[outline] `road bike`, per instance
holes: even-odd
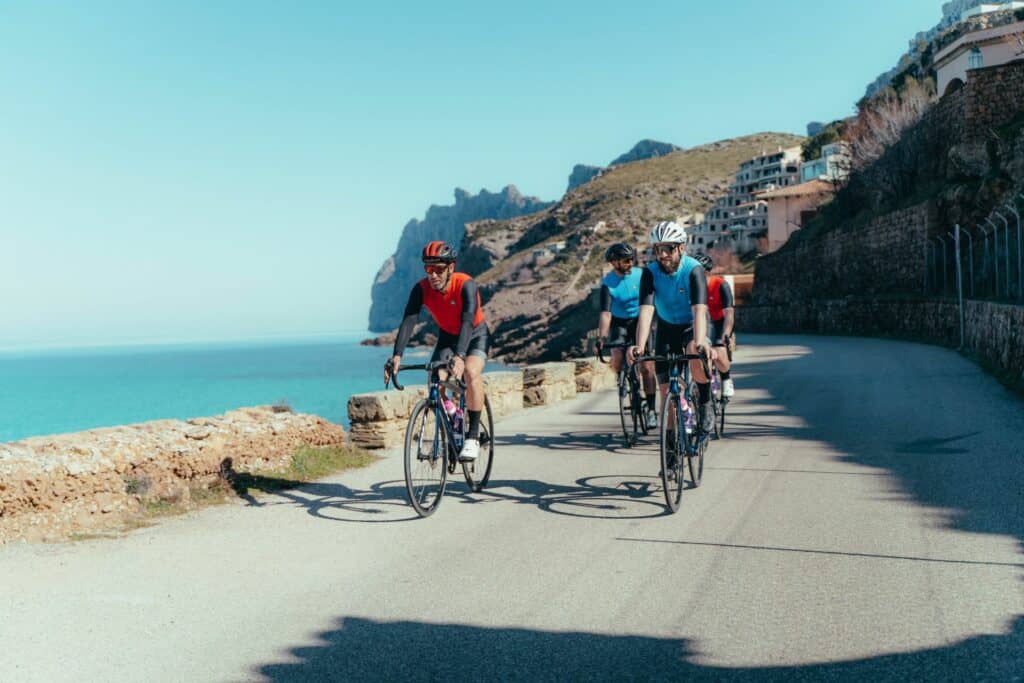
[[[640,434],[646,435],[650,432],[646,422],[645,405],[641,392],[638,364],[628,364],[623,357],[617,376],[616,386],[618,395],[620,420],[627,447],[632,447],[636,445]],[[601,362],[607,364],[608,360],[604,357],[604,350],[617,348],[626,349],[630,347],[630,343],[617,343],[598,348],[598,357]]]
[[[406,489],[409,501],[420,517],[430,516],[438,507],[444,494],[448,475],[455,473],[460,466],[470,491],[479,492],[488,483],[493,465],[494,445],[493,419],[489,399],[485,396],[480,420],[479,455],[475,461],[460,462],[458,456],[464,442],[468,419],[465,410],[465,383],[450,379],[442,380],[438,371],[449,369],[449,362],[439,361],[419,365],[401,366],[399,372],[409,370],[425,370],[428,374],[428,394],[417,403],[411,413],[406,430],[404,444],[404,462]],[[450,416],[445,407],[445,398],[453,401],[458,408]],[[404,390],[397,377],[398,373],[392,373],[390,380],[397,390]]]
[[[710,374],[707,357],[702,354],[667,354],[637,357],[637,362],[651,361],[669,363],[670,369],[668,393],[662,403],[660,433],[661,474],[667,506],[672,513],[676,512],[681,502],[684,476],[684,461],[689,470],[693,488],[700,487],[709,435],[700,430],[695,408],[698,404],[696,383],[689,368],[689,361],[696,360],[701,362],[706,374]],[[670,418],[670,411],[674,413]]]

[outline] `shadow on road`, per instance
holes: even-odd
[[[361,618],[340,618],[333,629],[317,634],[318,645],[291,649],[286,661],[263,664],[253,673],[276,683],[293,683],[301,681],[585,681],[639,681],[682,680],[691,681],[860,680],[881,681],[948,680],[952,671],[959,680],[1011,680],[1020,674],[1019,657],[1024,636],[1024,623],[1017,619],[1009,636],[971,638],[940,648],[848,661],[796,666],[729,668],[700,664],[699,640],[607,635],[579,632],[558,632],[513,628],[489,628],[456,624],[436,624],[406,621],[385,623]]]

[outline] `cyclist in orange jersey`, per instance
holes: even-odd
[[[425,307],[441,330],[430,362],[450,360],[452,376],[466,383],[466,408],[468,421],[465,441],[459,456],[461,461],[472,461],[478,457],[480,420],[485,396],[482,376],[488,354],[488,332],[477,284],[468,274],[455,272],[456,250],[444,241],[431,241],[423,248],[422,257],[426,276],[412,288],[395,343],[392,356],[385,367],[385,382],[400,368],[402,355],[417,323],[421,309]]]

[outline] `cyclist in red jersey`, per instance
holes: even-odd
[[[455,272],[456,250],[444,241],[432,241],[423,248],[422,257],[426,276],[412,288],[395,343],[392,357],[385,366],[385,383],[400,367],[402,354],[408,344],[422,308],[425,306],[441,330],[430,362],[450,360],[452,376],[466,383],[466,406],[468,421],[465,441],[459,456],[459,460],[468,461],[475,460],[479,452],[479,430],[485,395],[482,376],[488,353],[488,331],[477,285],[468,274]]]
[[[734,393],[734,383],[730,376],[731,363],[727,349],[731,341],[735,320],[735,310],[733,293],[729,284],[723,277],[710,275],[714,266],[712,258],[706,254],[696,257],[709,276],[707,283],[707,299],[709,316],[711,321],[712,356],[720,373],[723,397],[732,397]]]

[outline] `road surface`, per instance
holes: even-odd
[[[750,336],[738,358],[727,438],[711,445],[702,487],[685,493],[679,513],[665,515],[655,447],[621,450],[614,394],[595,394],[502,420],[492,487],[470,495],[458,479],[434,517],[418,521],[405,501],[400,457],[293,491],[202,511],[113,539],[0,549],[0,681],[604,680],[727,679],[1015,680],[1024,676],[1024,403],[952,351],[907,343],[847,338]]]

